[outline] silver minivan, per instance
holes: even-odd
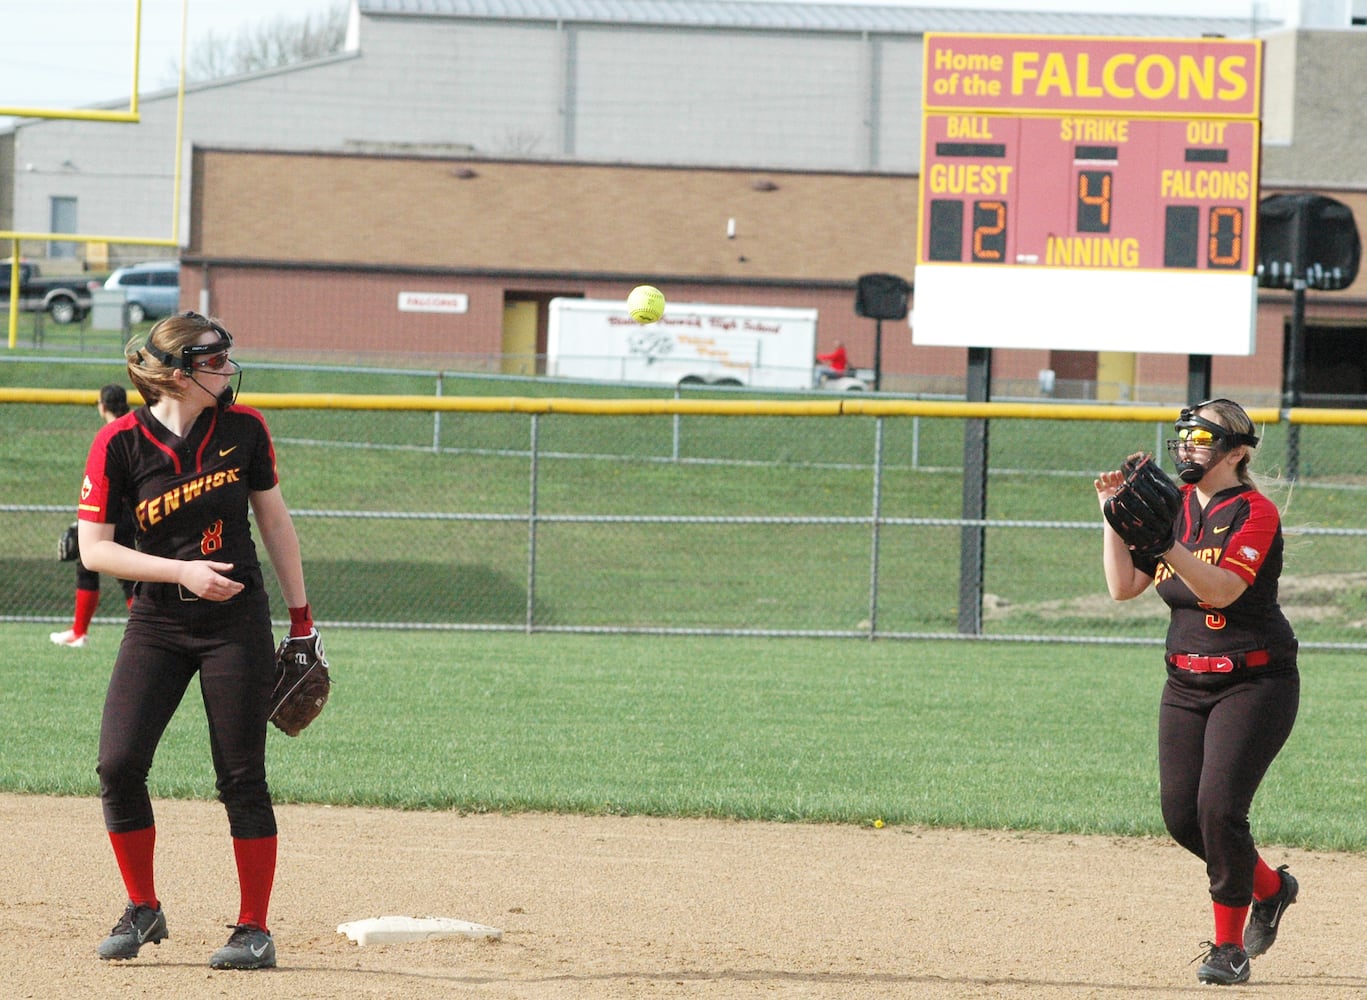
[[[104,287],[111,290],[120,289],[124,290],[129,324],[136,324],[166,316],[176,312],[179,306],[179,261],[152,261],[115,269],[105,281]]]

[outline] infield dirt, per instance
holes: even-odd
[[[1210,934],[1210,906],[1201,863],[1163,840],[626,817],[421,813],[308,806],[277,806],[282,843],[271,920],[280,958],[277,970],[216,973],[205,964],[236,916],[237,891],[226,821],[218,803],[158,801],[158,885],[172,936],[131,962],[101,962],[94,949],[122,911],[123,895],[95,799],[0,795],[0,877],[0,972],[6,998],[331,998],[753,998],[1166,998],[1198,991],[1193,960]],[[1367,856],[1271,848],[1269,862],[1290,865],[1303,887],[1274,949],[1253,963],[1249,989],[1259,998],[1334,1000],[1367,994],[1367,951],[1362,945]],[[335,930],[340,923],[381,915],[454,917],[503,929],[501,941],[462,939],[360,946]]]

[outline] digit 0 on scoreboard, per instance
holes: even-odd
[[[1207,263],[1210,268],[1240,270],[1244,264],[1244,208],[1234,205],[1220,205],[1210,208],[1209,215],[1207,250]]]
[[[1209,208],[1207,214],[1207,236],[1203,245],[1200,234],[1201,208],[1195,205],[1168,205],[1165,210],[1163,267],[1193,269],[1201,267],[1218,270],[1243,270],[1245,263],[1245,209],[1239,205],[1216,205]]]

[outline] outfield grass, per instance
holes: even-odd
[[[896,824],[1160,836],[1154,723],[1163,670],[1156,650],[962,642],[856,643],[847,641],[470,634],[346,630],[326,634],[337,685],[320,722],[296,740],[270,733],[271,784],[278,800],[421,809],[644,814],[867,824],[879,819]],[[1305,656],[1301,720],[1254,803],[1253,826],[1259,840],[1317,849],[1367,851],[1367,789],[1361,767],[1359,722],[1367,705],[1367,668],[1357,658],[1322,653]],[[93,796],[96,741],[103,693],[120,629],[100,626],[86,651],[52,647],[40,626],[0,625],[8,660],[0,702],[0,790]],[[150,784],[158,797],[210,798],[214,789],[202,710],[193,687],[160,748]]]
[[[1156,647],[790,639],[718,639],[336,629],[326,633],[339,684],[323,720],[297,741],[272,731],[272,785],[279,799],[420,809],[572,811],[1159,835],[1154,717],[1163,676]],[[538,623],[857,628],[867,611],[867,531],[861,527],[647,526],[558,522],[539,525]],[[873,425],[866,419],[696,418],[682,426],[689,456],[734,464],[656,462],[674,446],[670,420],[557,416],[540,423],[539,505],[543,515],[869,515]],[[415,447],[432,441],[431,415],[271,411],[286,495],[294,509],[510,513],[526,511],[530,474],[524,416],[443,415],[441,450],[363,450],[336,441]],[[526,523],[407,522],[299,517],[311,597],[322,618],[518,622],[525,610]],[[100,703],[120,628],[101,623],[87,651],[54,648],[43,624],[0,624],[8,654],[0,685],[0,790],[92,796]],[[1260,840],[1319,849],[1367,850],[1367,807],[1358,732],[1367,696],[1367,667],[1350,655],[1306,652],[1301,721],[1254,805],[1253,828]],[[1093,531],[988,528],[986,589],[1016,614],[987,630],[1160,638],[1166,619],[1157,602],[1105,602]],[[1097,523],[1090,471],[1151,442],[1147,425],[994,420],[989,518]],[[96,420],[91,407],[0,405],[0,503],[69,505]],[[954,632],[959,532],[949,525],[883,528],[879,628]],[[889,423],[881,508],[884,518],[956,518],[960,511],[961,422]],[[1318,613],[1294,620],[1303,639],[1354,640],[1367,613],[1361,538],[1290,537],[1285,581],[1326,578]],[[71,568],[51,556],[65,513],[9,514],[0,543],[0,591],[11,614],[18,594],[57,615],[70,613]],[[1350,428],[1306,428],[1302,471],[1341,475],[1345,482],[1294,491],[1288,526],[1362,526]],[[198,694],[190,694],[160,750],[151,785],[157,796],[211,797],[213,781]],[[93,389],[119,369],[54,363],[0,367],[0,384]],[[379,392],[366,376],[253,371],[249,391]],[[496,383],[453,381],[445,393],[488,394]],[[636,456],[612,461],[549,457],[554,452]],[[1273,467],[1283,428],[1271,428],[1264,454]],[[393,391],[429,391],[399,376]]]
[[[536,593],[527,594],[527,521],[402,521],[315,514],[298,518],[314,604],[332,621],[521,625],[532,602],[537,626],[859,631],[871,620],[867,525],[657,524],[543,520],[537,527]],[[553,415],[538,422],[537,505],[542,518],[638,516],[869,517],[872,505],[874,422],[869,418],[690,417],[677,424],[669,418]],[[1162,633],[1162,609],[1104,601],[1097,549],[1093,472],[1137,447],[1154,447],[1157,429],[1143,423],[993,420],[988,517],[999,522],[1074,522],[1084,528],[990,527],[986,533],[987,634],[1152,638]],[[412,512],[515,518],[528,510],[530,495],[529,420],[517,414],[442,414],[437,450],[431,414],[269,410],[286,497],[295,511]],[[69,611],[70,567],[52,560],[52,541],[66,523],[96,419],[90,406],[0,405],[0,503],[53,505],[61,511],[7,514],[0,540],[0,606],[13,615],[60,617]],[[955,525],[884,525],[880,532],[877,626],[882,633],[941,634],[957,631],[960,531]],[[1357,643],[1367,614],[1367,537],[1290,536],[1284,577],[1298,604],[1293,620],[1304,642]],[[879,511],[885,519],[954,519],[961,514],[961,420],[886,421]],[[251,391],[431,392],[431,376],[334,373],[252,368],[247,360]],[[1363,527],[1356,480],[1278,491],[1289,527]],[[91,389],[120,370],[53,359],[42,364],[0,364],[0,384]],[[1361,458],[1343,436],[1353,428],[1305,428],[1303,468]],[[451,378],[446,395],[505,393],[512,387],[488,380]],[[517,392],[607,392],[609,388],[519,381]],[[1275,462],[1284,428],[1269,428],[1262,461]],[[669,462],[676,434],[685,462]]]

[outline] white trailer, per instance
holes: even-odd
[[[818,314],[816,309],[772,308],[670,302],[661,321],[642,326],[630,318],[624,301],[556,298],[549,303],[547,354],[547,374],[553,376],[657,384],[704,384],[763,387],[812,388],[813,382]]]

